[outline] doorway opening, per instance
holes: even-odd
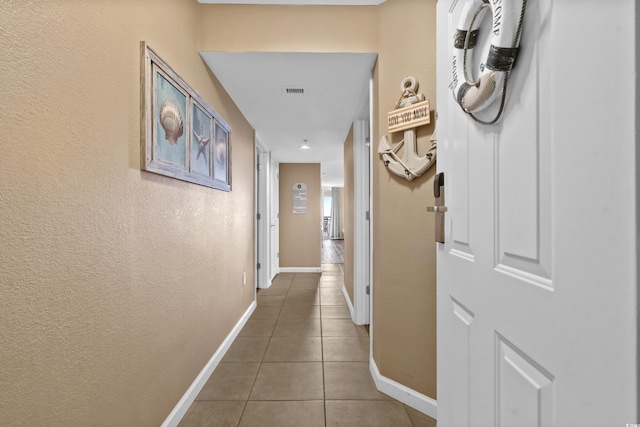
[[[324,187],[322,192],[323,196],[322,205],[323,214],[322,229],[322,264],[344,264],[344,229],[343,225],[344,221],[344,199],[344,188],[340,187]]]

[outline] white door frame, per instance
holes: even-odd
[[[370,205],[371,197],[371,151],[370,147],[371,123],[371,106],[372,80],[370,80],[369,89],[363,98],[362,107],[365,111],[361,114],[362,118],[355,120],[353,124],[354,148],[353,156],[354,160],[354,216],[353,220],[354,228],[353,232],[354,246],[354,275],[353,279],[354,289],[354,295],[352,319],[354,323],[359,325],[370,324],[370,287],[372,250],[371,245],[371,226],[370,215],[371,209]]]
[[[354,125],[354,227],[353,233],[354,238],[354,275],[353,279],[354,287],[354,304],[353,322],[359,325],[370,324],[370,301],[368,289],[369,284],[370,250],[370,233],[368,216],[370,211],[370,196],[369,165],[370,159],[369,140],[369,120],[355,120]]]
[[[269,181],[270,153],[266,151],[262,144],[256,136],[255,141],[255,172],[254,185],[255,213],[254,217],[255,225],[254,229],[255,243],[254,253],[256,262],[254,280],[256,288],[268,288],[271,284],[271,279],[269,272],[271,264],[269,246],[270,242],[269,199]],[[257,268],[259,263],[261,268]]]
[[[269,224],[269,267],[268,271],[269,283],[280,272],[279,261],[279,162],[271,156],[269,152],[267,173],[268,177],[268,191],[267,202],[269,206],[268,214]],[[273,234],[271,231],[275,226],[275,231]]]

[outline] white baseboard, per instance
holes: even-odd
[[[163,423],[161,427],[177,427],[180,422],[218,365],[241,330],[256,308],[256,301],[253,301],[241,318],[202,370]]]
[[[381,392],[437,420],[437,401],[429,397],[381,375],[372,356],[370,358],[370,372],[377,389]]]
[[[345,286],[342,287],[342,292],[349,310],[352,321],[355,323],[354,307],[351,301]]]
[[[279,272],[282,273],[321,273],[322,271],[322,267],[280,267]]]

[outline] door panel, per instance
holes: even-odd
[[[459,372],[453,380],[455,382],[451,384],[451,390],[469,390],[470,385],[469,381],[470,341],[470,329],[474,319],[474,315],[466,308],[453,298],[451,298],[452,305],[451,316],[453,316],[451,323],[451,332],[450,337],[451,347],[447,350],[453,359],[452,364],[458,366]],[[459,402],[455,410],[451,415],[452,425],[464,427],[469,427],[469,397],[467,392],[458,397]]]
[[[496,335],[496,378],[497,426],[502,427],[516,426],[521,427],[548,427],[553,425],[553,376],[547,372],[527,356],[497,333]]]
[[[473,261],[474,257],[470,242],[470,236],[469,211],[470,207],[469,192],[469,171],[468,126],[464,123],[460,123],[460,126],[452,126],[450,129],[454,134],[452,138],[453,143],[452,150],[452,173],[444,179],[449,179],[453,180],[451,188],[456,190],[450,192],[451,196],[447,195],[446,200],[450,200],[451,209],[455,214],[455,224],[452,220],[451,233],[453,242],[452,253],[468,260]],[[445,187],[447,183],[445,180]]]

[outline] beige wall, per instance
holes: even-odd
[[[344,143],[344,202],[343,204],[345,213],[343,218],[343,222],[345,231],[344,240],[344,284],[352,304],[354,300],[354,153],[353,124]]]
[[[436,247],[434,242],[433,217],[426,213],[426,206],[433,201],[432,182],[436,167],[431,168],[422,177],[410,182],[389,172],[376,156],[373,163],[374,188],[373,193],[374,261],[373,281],[373,355],[381,374],[432,398],[436,399]],[[378,88],[374,105],[378,115],[374,123],[374,142],[386,133],[386,113],[394,107],[400,93],[400,83],[405,76],[412,75],[420,81],[420,90],[431,102],[432,109],[436,109],[435,94],[435,12],[436,0],[392,0],[380,5],[379,58],[377,64],[375,80]],[[433,130],[433,125],[418,128],[419,155],[424,155],[429,144],[428,138]],[[407,16],[419,17],[419,25],[407,25]],[[409,50],[397,48],[407,45],[406,40],[416,41]],[[403,136],[394,134],[393,141],[398,142]]]
[[[244,52],[259,51],[282,52],[375,52],[377,47],[378,14],[376,6],[365,6],[340,7],[332,6],[267,6],[245,5],[203,5],[200,10],[200,51],[233,51]]]
[[[281,163],[279,170],[280,176],[279,180],[280,208],[280,234],[279,238],[280,258],[280,268],[321,268],[321,231],[322,217],[321,194],[321,171],[319,163]],[[304,183],[307,187],[307,214],[292,214],[292,186],[297,183]]]
[[[214,77],[210,75],[197,51],[199,7],[195,0],[62,1],[28,2],[7,0],[0,3],[0,76],[2,145],[0,191],[0,393],[3,426],[159,426],[253,300],[253,263],[253,131]],[[227,120],[233,128],[233,192],[227,193],[140,171],[140,109],[139,41],[145,40]],[[242,287],[242,272],[247,272],[247,286]]]

